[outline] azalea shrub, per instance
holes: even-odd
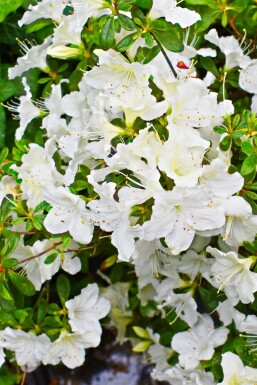
[[[98,347],[103,328],[119,343],[130,340],[133,351],[152,364],[152,378],[175,385],[253,384],[257,382],[257,299],[257,181],[256,177],[257,157],[257,6],[254,0],[114,0],[42,0],[37,2],[5,1],[6,5],[1,21],[9,14],[19,20],[15,30],[20,34],[18,41],[22,51],[15,64],[12,59],[3,67],[8,75],[3,80],[12,90],[3,93],[0,114],[2,121],[0,164],[0,231],[1,255],[0,272],[0,374],[11,385],[17,383],[40,365],[64,364],[71,370],[85,363],[86,349]],[[13,42],[15,57],[18,44]],[[15,122],[10,120],[10,113],[14,114]]]

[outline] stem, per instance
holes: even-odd
[[[158,39],[158,37],[157,39],[153,32],[150,32],[150,33],[153,37],[160,48],[162,53],[164,56],[173,74],[176,79],[177,79],[178,76],[177,73],[174,68],[171,62],[162,45]]]
[[[34,259],[43,255],[49,251],[62,244],[62,242],[57,242],[59,243],[54,243],[52,246],[37,254],[33,256],[29,257],[26,258],[19,261],[19,264],[21,264]]]
[[[27,374],[27,366],[25,366],[25,371],[24,371],[21,383],[21,385],[25,385],[25,382]]]
[[[73,252],[77,253],[87,250],[93,249],[97,246],[95,244],[94,246],[86,247],[78,249],[68,249],[63,251],[64,253],[69,252]]]

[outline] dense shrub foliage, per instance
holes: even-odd
[[[0,12],[0,42],[3,53],[1,68],[0,144],[2,148],[0,156],[0,242],[1,246],[0,279],[0,384],[15,384],[40,365],[56,365],[61,363],[72,369],[84,364],[86,349],[99,345],[103,327],[113,333],[118,343],[130,339],[134,353],[144,353],[153,366],[152,378],[175,385],[256,384],[257,380],[256,342],[257,338],[257,240],[257,182],[256,177],[257,155],[257,6],[255,0],[186,0],[180,3],[173,0],[44,0],[40,1],[2,0],[3,6]]]

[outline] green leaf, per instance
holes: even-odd
[[[10,234],[7,239],[5,246],[3,248],[1,253],[3,258],[7,258],[8,257],[13,253],[17,246],[19,242],[20,238],[20,234],[18,233],[10,233]]]
[[[2,22],[6,17],[9,14],[16,11],[22,4],[23,2],[23,0],[1,0],[0,15],[0,22]]]
[[[200,8],[201,20],[196,23],[197,27],[197,32],[201,32],[204,31],[209,28],[210,25],[217,19],[221,12],[218,10],[214,10],[209,8],[209,7],[204,6]]]
[[[1,88],[0,98],[0,102],[4,102],[14,96],[18,96],[25,92],[24,91],[24,90],[20,79],[18,78],[11,80],[8,79],[8,70],[9,66],[6,64],[1,64],[0,89]],[[2,105],[1,108],[3,108]]]
[[[208,6],[212,8],[218,8],[218,7],[217,3],[213,0],[185,0],[186,3],[194,5],[204,5]]]
[[[57,257],[58,257],[59,253],[60,252],[56,251],[52,253],[45,258],[44,263],[44,264],[49,265],[53,263]]]
[[[3,148],[3,149],[0,154],[0,163],[2,163],[7,157],[9,153],[9,149],[7,147]]]
[[[227,131],[225,127],[219,126],[215,126],[214,128],[213,126],[213,131],[218,134],[228,133],[227,132]]]
[[[32,282],[27,278],[11,270],[9,270],[8,273],[10,279],[14,286],[23,294],[27,296],[33,296],[36,292],[35,288]]]
[[[0,148],[3,148],[5,145],[6,127],[6,118],[5,111],[4,107],[0,105]],[[1,80],[0,82],[1,84]]]
[[[257,193],[250,191],[244,191],[244,196],[248,198],[253,200],[257,200]]]
[[[9,301],[5,299],[0,296],[0,306],[5,312],[10,313],[14,310],[15,306],[15,304],[13,300],[11,301]]]
[[[136,0],[135,3],[137,6],[143,9],[150,10],[152,6],[152,0]]]
[[[5,268],[12,268],[18,265],[19,263],[19,261],[17,259],[13,258],[6,258],[8,259],[4,259],[2,263],[2,267]]]
[[[230,148],[232,139],[231,136],[228,135],[224,137],[220,143],[219,146],[222,151],[226,151]]]
[[[31,23],[26,29],[26,33],[30,33],[38,31],[47,26],[52,25],[52,20],[50,19],[40,19]]]
[[[127,16],[123,14],[119,14],[118,17],[119,22],[122,28],[129,31],[134,31],[132,30],[136,29],[136,26],[133,20]]]
[[[48,305],[45,299],[43,298],[41,298],[41,299],[38,306],[37,317],[37,323],[40,324],[44,318],[47,312],[48,306]]]
[[[156,20],[151,22],[151,29],[153,36],[157,42],[159,41],[163,47],[173,52],[182,52],[184,48],[183,41],[181,36],[178,32],[176,27],[169,23],[164,20]]]
[[[14,300],[13,299],[13,298],[11,294],[4,283],[2,282],[0,282],[0,297],[9,302]]]
[[[219,77],[219,71],[214,62],[210,57],[206,57],[200,56],[199,59],[201,64],[206,71],[210,71],[215,77]]]
[[[34,212],[35,213],[39,212],[40,211],[45,211],[43,210],[49,211],[51,209],[51,205],[45,201],[44,201],[40,203],[35,207]]]
[[[115,43],[115,37],[114,39],[115,33],[115,26],[114,19],[111,15],[110,17],[108,17],[102,29],[100,36],[100,43],[101,47],[103,50],[107,50],[113,47]]]
[[[136,37],[137,33],[132,33],[134,34],[131,34],[122,39],[116,46],[115,50],[119,52],[123,52],[125,51],[135,42],[134,37],[135,35]]]
[[[254,149],[251,143],[247,141],[243,141],[241,147],[243,152],[248,155],[252,154],[254,151]]]
[[[156,45],[152,48],[148,49],[148,51],[145,57],[142,62],[144,64],[148,64],[150,62],[158,55],[160,51],[160,47],[157,45]]]
[[[257,156],[254,154],[252,154],[248,156],[244,161],[241,168],[241,174],[242,176],[247,175],[254,171],[255,171],[257,163]]]
[[[58,276],[57,281],[57,291],[62,304],[64,304],[67,300],[69,298],[70,288],[70,283],[68,278],[63,274],[62,274]]]

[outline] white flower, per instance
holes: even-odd
[[[172,340],[172,347],[175,351],[179,353],[179,361],[180,365],[186,369],[192,369],[196,368],[199,364],[201,360],[207,360],[211,359],[215,351],[214,348],[221,345],[225,343],[229,331],[226,327],[221,327],[217,329],[214,329],[214,324],[210,316],[205,314],[200,316],[198,322],[189,331],[181,332],[175,334]]]
[[[173,290],[177,284],[177,279],[167,278],[161,282],[158,286],[156,284],[156,290],[157,294],[154,298],[157,303],[159,303],[158,308],[171,307],[170,313],[175,310],[175,314],[173,322],[175,322],[178,317],[187,323],[191,327],[197,322],[199,315],[197,311],[197,305],[195,301],[192,296],[192,294],[189,290],[187,293],[175,294]]]
[[[112,232],[111,239],[113,245],[119,250],[118,258],[124,261],[128,261],[135,249],[135,237],[142,237],[142,227],[139,225],[131,226],[129,216],[131,208],[136,202],[132,201],[137,198],[137,196],[142,190],[124,187],[118,192],[119,202],[116,201],[113,196],[115,195],[116,183],[108,183],[104,182],[101,186],[93,182],[93,178],[89,178],[89,180],[94,186],[94,190],[99,194],[100,198],[99,200],[93,200],[89,202],[88,206],[92,212],[93,219],[93,223],[101,227],[105,231]]]
[[[8,327],[1,332],[1,344],[7,349],[15,352],[15,357],[18,364],[24,369],[26,367],[28,372],[35,370],[41,363],[46,354],[51,346],[51,342],[49,338],[44,334],[37,336],[30,332],[25,332],[21,330],[16,330]]]
[[[30,149],[28,154],[23,155],[21,166],[12,166],[13,169],[18,172],[19,178],[22,180],[21,185],[23,199],[27,199],[27,204],[29,208],[34,208],[44,200],[43,191],[43,187],[49,186],[60,186],[63,182],[63,176],[56,170],[55,163],[52,157],[56,150],[55,144],[53,140],[49,139],[45,144],[45,148],[42,147],[34,143],[30,144]]]
[[[238,256],[235,252],[231,251],[227,253],[222,252],[217,249],[213,248],[209,246],[206,250],[208,252],[213,256],[214,256],[216,260],[211,268],[211,270],[214,275],[214,279],[220,290],[224,288],[227,296],[231,297],[235,297],[235,295],[238,295],[240,300],[244,303],[249,303],[254,301],[254,294],[257,290],[257,274],[251,271],[250,272],[250,268],[257,259],[254,257],[242,258],[238,258]]]
[[[5,197],[10,194],[11,195],[15,198],[19,193],[19,187],[12,176],[6,175],[1,179],[0,184],[0,205]]]
[[[17,59],[17,64],[14,68],[9,68],[8,73],[10,79],[14,79],[16,77],[21,75],[25,72],[32,68],[39,68],[43,71],[48,72],[48,68],[46,60],[47,50],[51,43],[51,37],[47,37],[41,45],[34,45],[33,43],[29,43],[21,42],[20,44],[22,48],[24,55],[23,57]]]
[[[87,332],[92,332],[101,335],[102,331],[101,326],[98,320],[105,317],[109,313],[110,309],[110,302],[104,298],[99,295],[99,290],[97,284],[89,284],[86,288],[82,289],[81,294],[70,300],[65,303],[65,305],[69,312],[69,322],[71,326],[73,331],[82,333]]]
[[[224,207],[224,211],[226,216],[226,224],[222,227],[220,231],[224,241],[231,246],[237,247],[242,245],[243,241],[253,242],[257,231],[257,215],[252,215],[252,209],[249,203],[245,201],[243,197],[237,196],[233,196],[228,199],[222,202],[222,206]]]
[[[42,1],[35,5],[30,4],[27,11],[24,14],[21,20],[18,23],[20,27],[24,24],[28,24],[32,23],[32,22],[42,18],[46,19],[50,18],[57,22],[61,20],[63,14],[63,10],[65,6],[68,1],[66,2],[63,0],[42,0]]]
[[[241,88],[250,93],[257,94],[257,82],[256,78],[257,68],[257,60],[255,59],[245,68],[240,71],[239,80],[239,84]]]
[[[44,365],[50,364],[57,365],[60,361],[69,368],[73,369],[83,364],[85,359],[85,349],[98,346],[100,342],[100,335],[94,332],[79,334],[81,333],[69,333],[66,331],[62,331],[62,332],[58,339],[51,344],[43,358]]]
[[[172,191],[161,191],[154,194],[155,203],[153,207],[153,212],[150,221],[145,222],[143,226],[145,240],[152,240],[159,237],[165,237],[165,241],[173,254],[177,255],[182,251],[188,249],[193,240],[196,230],[209,230],[218,228],[224,224],[225,220],[223,209],[215,206],[212,201],[212,197],[210,193],[207,189],[195,188],[188,189],[175,186]]]
[[[44,199],[53,206],[47,215],[44,221],[44,225],[48,231],[55,235],[69,231],[75,241],[84,244],[90,243],[93,236],[94,225],[93,225],[90,213],[85,204],[84,200],[77,195],[72,194],[69,190],[63,187],[56,188],[46,187],[44,190]]]
[[[221,365],[223,369],[224,376],[223,381],[218,385],[233,385],[231,384],[254,385],[257,381],[257,369],[252,368],[248,366],[244,366],[243,362],[241,361],[240,357],[235,354],[230,352],[225,352],[227,353],[222,354],[222,358]]]
[[[197,12],[186,9],[188,8],[177,7],[177,0],[153,0],[153,4],[149,14],[150,19],[157,19],[161,17],[165,17],[166,21],[170,22],[174,24],[177,23],[183,28],[189,27],[194,24],[201,19],[200,15]]]
[[[235,325],[237,329],[238,330],[242,332],[243,330],[242,324],[245,318],[245,314],[244,314],[240,312],[234,307],[237,303],[238,302],[237,298],[235,301],[232,297],[232,299],[228,299],[222,302],[221,301],[216,309],[217,313],[218,312],[220,320],[222,321],[225,326],[229,325],[230,324],[234,321]]]
[[[161,381],[166,381],[172,385],[216,385],[213,374],[210,372],[206,372],[202,369],[190,370],[186,370],[182,368],[178,363],[176,365],[163,371],[161,371],[154,369],[151,375],[154,379]]]
[[[17,140],[21,139],[29,123],[36,117],[41,116],[41,110],[37,107],[34,104],[31,100],[32,95],[28,86],[26,78],[22,78],[22,81],[26,94],[18,98],[19,102],[7,103],[7,107],[11,112],[15,113],[14,117],[16,120],[20,120],[20,124],[15,133],[15,136]]]
[[[246,68],[250,64],[252,60],[247,56],[243,53],[250,47],[243,47],[244,40],[240,43],[236,40],[234,36],[220,37],[215,29],[212,29],[204,36],[206,40],[219,47],[224,54],[226,59],[225,66],[225,70],[230,70],[233,68],[238,66],[242,68]]]
[[[178,129],[171,129],[169,139],[164,143],[159,160],[158,166],[161,171],[165,171],[168,177],[172,178],[177,186],[182,187],[193,187],[197,185],[200,176],[202,172],[202,163],[205,152],[210,143],[196,136],[191,136],[190,138]]]
[[[76,274],[81,268],[81,263],[80,259],[76,256],[74,252],[69,252],[63,253],[62,246],[63,245],[55,246],[55,251],[57,251],[58,255],[56,259],[50,264],[45,264],[45,259],[53,253],[53,249],[36,258],[30,260],[19,265],[24,269],[28,278],[35,286],[36,290],[40,290],[41,286],[46,280],[50,280],[52,276],[58,272],[61,265],[63,270],[71,274]],[[60,242],[60,239],[55,238],[53,239],[46,239],[41,241],[37,241],[31,246],[28,245],[24,246],[22,240],[18,245],[14,252],[13,251],[12,257],[20,260],[28,258],[38,254],[51,247],[56,243]],[[79,248],[75,241],[71,241],[70,248]]]

